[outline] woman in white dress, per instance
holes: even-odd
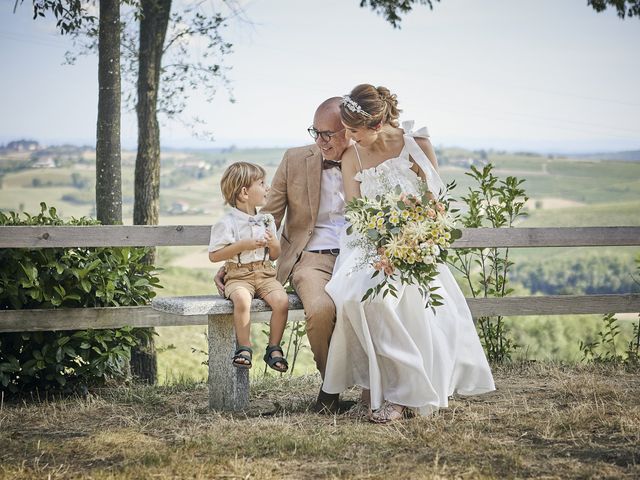
[[[379,282],[378,277],[372,279],[373,268],[361,266],[361,253],[345,232],[341,239],[340,252],[331,281],[325,286],[337,308],[337,320],[330,347],[323,389],[326,393],[339,393],[354,385],[362,386],[364,394],[369,391],[370,420],[383,423],[403,418],[411,413],[426,415],[448,404],[448,399],[454,392],[464,395],[485,393],[495,389],[493,378],[464,297],[450,271],[445,265],[439,265],[436,283],[444,304],[434,310],[426,307],[417,286],[397,284],[398,298],[377,296],[361,302],[364,293]],[[398,186],[407,194],[417,194],[421,181],[426,181],[431,192],[437,196],[445,188],[437,172],[437,159],[425,128],[414,133],[410,131],[412,123],[403,124],[404,129],[399,128],[397,99],[388,89],[365,84],[357,86],[343,100],[341,114],[347,135],[353,142],[341,159],[346,201],[360,196],[374,197]]]

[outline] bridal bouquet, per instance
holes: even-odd
[[[424,184],[418,195],[407,195],[399,191],[399,188],[384,195],[379,195],[374,198],[355,198],[347,204],[345,216],[350,223],[347,233],[357,232],[350,243],[361,248],[363,252],[360,267],[371,266],[374,270],[372,278],[381,275],[381,281],[374,287],[367,290],[361,301],[378,294],[397,296],[397,289],[392,282],[394,279],[405,285],[416,284],[426,301],[426,307],[434,307],[442,304],[442,297],[434,292],[438,288],[431,285],[437,274],[437,264],[446,262],[447,250],[453,241],[461,237],[461,231],[455,228],[456,210],[451,208],[446,195],[440,200],[435,200]]]

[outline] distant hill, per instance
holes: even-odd
[[[621,161],[636,162],[640,162],[640,150],[635,150],[633,151],[614,152],[604,153],[582,154],[574,154],[558,155],[570,158],[592,160],[601,160],[605,161],[608,160]]]

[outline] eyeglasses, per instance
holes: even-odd
[[[326,142],[330,142],[333,137],[339,133],[345,130],[345,128],[335,132],[327,131],[318,131],[315,127],[311,126],[307,130],[310,136],[315,140],[319,137]]]

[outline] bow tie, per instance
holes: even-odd
[[[341,162],[332,160],[323,159],[323,169],[328,169],[336,167],[336,168],[341,169]]]
[[[262,225],[263,223],[263,218],[260,216],[256,216],[254,217],[249,217],[248,219],[248,223],[251,225]]]

